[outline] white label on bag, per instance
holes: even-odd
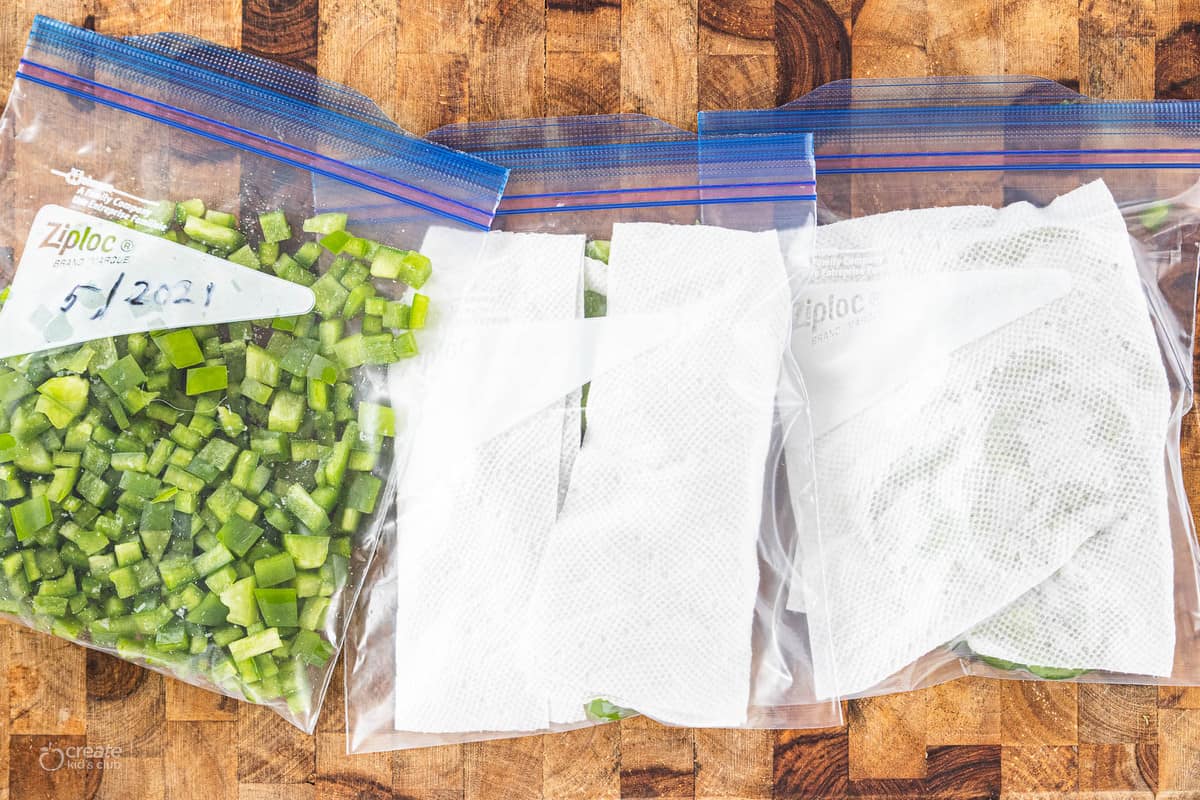
[[[809,401],[815,439],[887,397],[895,388],[944,366],[951,353],[1067,294],[1071,287],[1070,273],[1059,269],[989,269],[931,273],[904,277],[813,283],[802,288],[795,306],[792,352],[802,375]]]
[[[94,339],[153,330],[306,314],[315,306],[313,290],[209,254],[56,204],[46,205],[37,213],[6,301],[0,313],[0,358],[86,342]]]

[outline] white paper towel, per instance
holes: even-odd
[[[842,295],[830,294],[819,315],[828,341],[848,340],[883,319],[878,350],[814,346],[810,365],[855,382],[872,400],[845,420],[846,404],[834,404],[815,445],[822,525],[819,574],[805,562],[805,604],[828,613],[810,614],[818,694],[828,696],[864,691],[925,653],[1021,601],[968,638],[992,656],[1018,652],[1068,661],[1050,666],[1110,666],[1073,660],[1141,649],[1143,657],[1119,662],[1159,670],[1173,644],[1173,621],[1160,587],[1171,583],[1162,455],[1169,411],[1168,388],[1124,223],[1107,187],[1095,181],[1040,209],[1022,202],[1005,208],[963,207],[894,212],[817,228],[816,279],[842,283]],[[978,313],[962,313],[955,329],[928,341],[923,332],[940,329],[918,303],[909,309],[881,288],[886,280],[934,283],[940,275],[960,284],[964,304],[978,304]],[[1092,608],[1085,628],[1064,624],[1068,616],[1079,618],[1105,582],[1122,569],[1155,587],[1138,598],[1123,594],[1121,615]],[[1091,643],[1077,650],[1034,647],[1058,637],[1065,643],[1074,635]],[[1116,644],[1136,616],[1144,616],[1145,636]],[[1121,541],[1143,541],[1146,552],[1134,555]],[[1056,275],[1067,276],[1069,289],[1055,291]]]
[[[575,466],[568,495],[541,567],[526,640],[530,668],[550,691],[551,721],[574,720],[589,699],[602,697],[666,721],[702,725],[737,724],[745,719],[749,695],[752,620],[758,579],[756,546],[780,358],[787,337],[790,296],[777,235],[698,226],[615,224],[607,285],[609,318],[675,310],[681,313],[670,340],[593,379],[589,397],[587,433]]]
[[[479,436],[506,403],[504,364],[536,357],[537,341],[526,342],[528,353],[495,353],[487,345],[487,326],[575,319],[580,309],[584,237],[549,234],[490,232],[474,279],[448,299],[431,284],[432,305],[441,312],[440,326],[426,331],[431,347],[411,362],[414,371],[395,370],[398,397],[413,394],[413,383],[425,385],[406,468],[398,493],[398,537],[395,558],[399,596],[396,630],[396,729],[417,732],[539,730],[549,723],[545,693],[529,681],[516,644],[541,555],[556,518],[562,469],[573,441],[563,430],[568,413],[562,397],[497,435]],[[421,248],[436,261],[437,240]]]

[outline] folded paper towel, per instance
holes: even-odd
[[[593,378],[589,397],[587,434],[575,465],[567,497],[541,566],[524,647],[531,671],[549,693],[551,721],[576,719],[584,704],[597,696],[675,724],[735,725],[746,719],[751,667],[751,632],[758,578],[756,548],[780,360],[789,327],[790,294],[777,235],[700,226],[616,224],[607,274],[609,321],[615,324],[625,315],[678,311],[673,336],[666,342]]]
[[[545,694],[527,679],[516,644],[541,555],[556,518],[563,465],[574,456],[564,451],[579,445],[576,401],[574,438],[564,434],[564,417],[571,418],[563,396],[493,436],[481,421],[504,413],[503,378],[493,374],[521,354],[493,352],[486,333],[513,322],[570,321],[580,314],[584,237],[531,233],[490,232],[480,262],[467,286],[449,294],[454,307],[441,309],[440,327],[428,338],[438,349],[423,354],[427,375],[417,376],[399,366],[393,380],[426,383],[421,416],[409,427],[415,431],[398,496],[398,539],[394,554],[399,595],[396,628],[396,729],[417,732],[540,730],[549,722]]]
[[[811,293],[800,307],[796,352],[813,398],[822,534],[804,537],[804,583],[794,605],[821,609],[810,617],[818,695],[831,696],[865,691],[918,657],[988,621],[968,637],[973,648],[1014,661],[1162,674],[1169,670],[1174,631],[1169,599],[1172,577],[1162,458],[1170,406],[1167,382],[1122,217],[1105,185],[1096,181],[1039,208],[1023,202],[1003,208],[962,207],[901,211],[819,227]],[[1099,597],[1119,573],[1146,589]],[[1137,618],[1143,627],[1137,637],[1121,638]]]

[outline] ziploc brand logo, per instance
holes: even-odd
[[[135,248],[134,242],[128,238],[121,238],[114,234],[97,231],[90,225],[80,228],[69,223],[48,220],[46,236],[37,247],[54,250],[58,255],[64,255],[72,252],[112,254],[116,252],[131,253]]]
[[[309,288],[179,244],[168,239],[66,207],[51,205],[41,207],[31,227],[7,299],[0,311],[0,359],[104,338],[154,330],[308,314],[316,298]]]
[[[808,297],[795,306],[795,323],[797,328],[807,328],[814,334],[818,334],[830,326],[868,313],[872,305],[866,291],[837,291],[815,297]]]

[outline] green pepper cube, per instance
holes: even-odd
[[[270,243],[275,243],[287,240],[292,237],[292,232],[285,215],[281,209],[260,214],[259,219],[260,226],[263,233],[263,241]]]
[[[184,328],[151,336],[152,340],[175,369],[183,369],[203,363],[204,359],[200,346],[192,330]]]
[[[322,629],[325,624],[326,613],[330,605],[330,599],[326,597],[309,597],[305,601],[298,618],[298,626],[304,630],[315,631]]]
[[[408,327],[412,329],[423,329],[426,324],[429,306],[429,297],[419,293],[415,293],[412,298],[411,303],[411,308],[409,314],[409,323]]]
[[[284,552],[258,559],[253,565],[254,573],[259,587],[270,587],[290,580],[296,576],[295,566],[290,554]]]
[[[322,317],[327,318],[339,315],[344,307],[350,292],[337,281],[330,273],[326,273],[316,280],[311,287],[315,297],[314,308]]]
[[[309,233],[326,234],[345,229],[348,219],[348,214],[340,212],[325,212],[304,220],[302,227],[303,231]]]
[[[192,215],[187,217],[183,227],[185,234],[192,239],[208,247],[227,253],[235,251],[245,244],[245,236],[230,226],[220,224],[224,217],[213,220],[214,213],[210,210],[203,219]],[[224,212],[214,212],[219,214]]]
[[[285,588],[257,588],[254,593],[259,607],[260,613],[265,624],[271,627],[297,627],[299,622],[298,618],[297,597],[295,589]]]
[[[397,301],[391,301],[386,304],[382,318],[382,323],[384,327],[395,329],[404,329],[409,328],[412,308],[407,304]]]
[[[313,631],[307,630],[300,630],[293,638],[291,646],[291,654],[304,663],[316,666],[322,666],[327,663],[333,652],[332,646]]]
[[[300,395],[280,390],[275,393],[269,413],[267,426],[269,431],[292,433],[298,431],[303,420],[306,407],[305,398]]]
[[[219,543],[192,559],[192,565],[198,576],[203,577],[216,572],[232,562],[234,558],[233,553],[222,543]],[[216,590],[210,579],[208,584],[210,589]]]
[[[230,654],[236,662],[244,662],[258,655],[270,652],[283,644],[277,628],[271,627],[232,642],[228,646]]]
[[[321,254],[321,247],[318,242],[306,242],[293,253],[292,258],[299,264],[307,269],[312,267],[317,261]]]
[[[184,619],[190,623],[211,627],[223,625],[228,614],[228,610],[221,602],[216,593],[210,592],[203,595],[202,600],[191,609]]]
[[[364,312],[368,315],[382,317],[386,310],[389,301],[382,297],[374,296],[367,299],[364,304]]]
[[[319,568],[327,559],[331,537],[283,533],[282,538],[284,549],[292,558],[296,567],[303,570]]]
[[[370,271],[373,276],[390,279],[397,279],[415,289],[419,289],[426,283],[432,272],[432,265],[429,258],[417,252],[402,250],[384,246],[379,248],[372,259]]]
[[[329,527],[330,523],[327,513],[300,484],[293,483],[283,498],[284,507],[306,527],[315,534],[323,533]]]
[[[346,506],[363,514],[369,514],[374,511],[382,485],[382,481],[369,473],[359,473],[354,476],[347,491]]]
[[[335,230],[323,236],[320,240],[320,245],[334,254],[338,254],[354,237],[344,230]]]
[[[196,579],[198,574],[192,561],[185,560],[160,561],[158,568],[163,584],[168,591],[173,591]]]
[[[228,261],[250,269],[257,270],[261,269],[261,263],[258,256],[252,247],[248,244],[244,244],[226,257]]]
[[[53,522],[53,513],[49,500],[43,495],[33,497],[11,508],[12,523],[14,527],[18,541],[24,541]]]
[[[251,576],[237,581],[229,586],[218,595],[222,604],[230,610],[227,616],[227,622],[235,625],[248,626],[258,622],[258,614],[257,605],[253,593],[256,586],[255,578]]]
[[[228,368],[222,365],[188,368],[186,375],[186,394],[190,396],[212,391],[222,390],[228,388]]]
[[[262,528],[237,515],[232,515],[216,533],[217,538],[222,544],[239,557],[243,557],[261,536],[263,532]]]
[[[268,387],[278,386],[280,380],[281,370],[280,360],[256,344],[248,344],[246,348],[246,378],[254,380]]]
[[[132,566],[125,566],[111,571],[108,576],[109,580],[112,582],[118,597],[124,599],[132,596],[140,590],[136,577],[134,575]]]
[[[37,386],[37,392],[68,410],[73,418],[83,413],[88,406],[88,393],[89,387],[88,380],[80,375],[60,375],[60,377],[47,379]],[[66,427],[66,423],[53,426],[60,429]]]
[[[220,226],[227,228],[234,228],[237,224],[237,218],[234,214],[214,209],[207,209],[203,218],[208,221]]]
[[[388,406],[365,401],[359,404],[358,413],[358,424],[363,436],[372,437],[377,435],[394,437],[396,433],[396,421],[394,409]]]

